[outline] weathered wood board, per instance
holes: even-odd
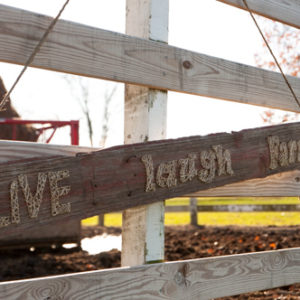
[[[185,196],[192,197],[300,197],[300,170],[294,170],[288,172],[275,174],[262,179],[253,179],[231,184],[225,185],[221,187],[211,188],[213,189],[199,191],[195,193]]]
[[[138,265],[156,261],[164,261],[164,202],[157,202],[148,205],[131,208],[123,211],[122,218],[122,242],[121,265],[126,266]],[[167,91],[157,90],[139,86],[126,84],[125,89],[124,116],[124,144],[138,143],[146,141],[161,140],[166,138],[167,108]],[[126,34],[163,43],[168,43],[169,0],[126,0]]]
[[[27,142],[4,140],[0,140],[0,163],[10,162],[15,161],[28,159],[40,157],[59,156],[76,156],[77,153],[87,152],[87,153],[96,151],[102,148],[95,148],[78,146],[70,145],[56,145],[33,142]]]
[[[117,211],[211,188],[252,178],[260,178],[277,173],[300,168],[300,123],[288,124],[247,130],[231,133],[222,133],[209,135],[120,146],[91,153],[83,153],[74,157],[57,156],[44,158],[29,159],[13,162],[0,164],[0,236],[15,235],[27,228],[39,226],[45,223],[53,223],[58,224],[73,218],[77,219],[113,211]]]
[[[300,2],[296,0],[247,0],[248,8],[253,12],[263,16],[286,24],[300,29]],[[243,0],[217,0],[237,7],[243,9],[247,10],[244,4]]]
[[[209,299],[240,294],[248,292],[289,285],[300,282],[300,248],[252,253],[173,262],[132,267],[79,273],[0,283],[0,292],[2,299],[11,300],[23,300],[58,299],[95,300],[128,299],[155,300],[162,299],[179,300]]]
[[[41,246],[53,244],[62,244],[68,242],[79,242],[81,233],[80,219],[72,219],[63,223],[58,226],[54,223],[36,226],[20,232],[12,237],[11,235],[1,236],[0,246],[1,248],[6,247],[18,247]],[[97,149],[93,148],[74,146],[64,146],[34,143],[10,141],[0,140],[0,163],[9,162],[33,158],[57,155],[70,156],[74,156],[79,152],[87,152],[96,151]]]
[[[85,76],[135,84],[165,90],[169,90],[238,102],[299,112],[299,108],[283,79],[281,73],[273,72],[178,48],[158,42],[116,33],[71,22],[59,20],[36,56],[31,66],[51,70]],[[42,15],[18,9],[0,5],[0,61],[18,64],[24,64],[47,29],[52,19]],[[292,76],[287,77],[296,94],[300,96],[300,79]]]

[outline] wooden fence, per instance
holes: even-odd
[[[55,224],[49,224],[43,225],[41,223],[38,227],[34,227],[29,230],[22,231],[18,234],[14,236],[8,235],[4,235],[1,237],[0,248],[21,247],[28,247],[33,245],[38,246],[49,245],[54,244],[59,245],[67,242],[74,243],[80,243],[80,220],[71,219],[66,221],[63,225],[63,230]],[[93,149],[87,147],[69,146],[64,146],[44,144],[23,142],[0,141],[0,164],[12,162],[25,159],[40,158],[60,155],[58,156],[74,157],[79,152],[91,152]]]
[[[101,271],[97,271],[10,282],[0,284],[0,293],[3,299],[86,299],[92,300],[101,299],[105,300],[118,299],[207,299],[244,293],[259,290],[274,288],[280,286],[293,284],[299,282],[300,272],[300,248],[285,250],[268,251],[257,253],[233,255],[220,257],[199,259],[148,265],[126,268],[120,268]]]
[[[34,158],[27,156],[27,147],[32,148],[31,144],[13,144],[12,157],[21,155],[14,160],[2,162],[0,170],[0,226],[0,236],[17,236],[28,228],[74,220],[99,213],[128,208],[186,194],[213,195],[226,195],[241,196],[245,194],[271,196],[275,194],[282,196],[299,196],[299,170],[300,162],[297,145],[300,138],[300,124],[290,124],[229,134],[224,134],[123,146],[88,154],[84,152],[73,157],[66,157],[58,153],[40,157],[34,153]],[[128,83],[164,90],[170,90],[297,112],[299,108],[280,74],[173,47],[166,44],[107,31],[65,21],[58,21],[45,43],[33,61],[32,66],[39,68]],[[206,299],[276,287],[300,282],[300,248],[274,251],[142,266],[1,283],[0,288],[1,297],[8,299],[180,299]],[[51,22],[51,18],[25,11],[0,5],[0,61],[23,65]],[[300,6],[296,1],[262,1],[248,0],[249,7],[256,12],[299,28]],[[300,78],[287,77],[296,94],[300,95]],[[243,1],[224,1],[243,9]],[[34,197],[30,191],[30,185],[35,185],[38,191]],[[25,201],[18,201],[22,190]]]
[[[284,204],[266,204],[262,205],[254,204],[232,205],[196,205],[196,212],[300,212],[300,205],[290,204],[282,205]],[[191,210],[190,206],[184,205],[174,205],[170,206],[166,206],[165,211],[168,212],[190,212]]]
[[[168,205],[164,208],[166,213],[173,213],[190,212],[190,224],[197,226],[202,221],[198,219],[198,212],[206,213],[209,212],[229,212],[227,213],[236,212],[295,212],[300,212],[300,204],[255,204],[255,201],[252,201],[252,204],[229,204],[225,204],[223,199],[223,204],[214,204],[216,205],[208,204],[205,205],[201,204],[197,204],[197,198],[190,198],[190,205]],[[233,200],[228,200],[229,203]]]
[[[232,199],[227,201],[229,204],[224,203],[224,200],[222,200],[223,204],[201,204],[201,200],[197,205],[197,198],[190,198],[190,202],[189,205],[178,205],[174,203],[171,205],[165,205],[165,213],[181,213],[186,212],[190,213],[190,225],[198,225],[201,220],[202,219],[198,220],[198,213],[221,212],[226,212],[230,213],[235,212],[300,212],[300,204],[255,204],[255,200],[250,204],[232,204]],[[98,225],[105,226],[104,222]],[[274,198],[272,202],[276,201]]]

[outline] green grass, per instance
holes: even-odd
[[[200,225],[218,225],[216,226],[226,225],[264,226],[273,225],[277,226],[300,225],[300,212],[238,212],[234,213],[220,212],[200,212],[198,215],[198,221]],[[284,197],[275,199],[267,198],[198,198],[198,205],[224,205],[228,204],[232,205],[247,204],[300,204],[299,197]],[[190,223],[190,216],[188,212],[184,212],[180,213],[165,213],[165,225],[184,225]],[[122,214],[120,213],[105,214],[105,226],[122,226]],[[166,205],[189,205],[189,198],[177,198],[175,199],[166,200]],[[97,225],[98,221],[98,216],[81,221],[83,225]]]

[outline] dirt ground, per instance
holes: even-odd
[[[170,227],[166,227],[165,248],[165,255],[166,261],[180,260],[259,251],[279,249],[291,247],[300,247],[300,234],[299,227],[295,226],[291,227],[267,227],[263,228],[247,227],[209,227],[174,226]],[[59,248],[55,249],[47,248],[33,250],[13,250],[1,251],[0,272],[0,280],[3,281],[59,274],[116,267],[120,266],[120,251],[114,250],[96,255],[90,255],[79,248],[68,249],[70,250]],[[300,299],[300,284],[266,291],[262,291],[233,297],[222,298],[224,299]],[[121,228],[85,227],[82,231],[82,237],[89,237],[106,232],[112,234],[121,234]]]

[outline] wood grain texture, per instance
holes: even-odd
[[[2,163],[27,159],[35,157],[41,157],[61,155],[66,156],[76,156],[76,154],[82,152],[87,153],[99,150],[101,148],[81,147],[82,146],[55,145],[39,143],[23,142],[12,141],[0,140],[0,163]]]
[[[291,212],[300,211],[300,205],[283,205],[277,204],[271,205],[265,204],[267,205],[198,205],[196,208],[198,212]],[[166,206],[165,211],[168,212],[189,212],[190,210],[190,206],[179,206],[176,205],[172,206]],[[197,223],[193,224],[196,225]]]
[[[295,27],[299,29],[300,27],[300,4],[298,0],[283,0],[285,1],[279,0],[247,0],[248,8],[253,12],[263,16],[286,24]],[[247,10],[242,0],[218,0],[218,1],[232,5],[239,8]]]
[[[26,175],[31,189],[37,185],[37,173],[59,172],[65,170],[71,175],[64,179],[58,186],[70,186],[70,193],[60,199],[61,203],[71,207],[71,211],[65,214],[51,215],[51,195],[48,185],[44,192],[41,206],[37,218],[31,218],[27,211],[25,202],[19,192],[19,199],[21,222],[0,229],[0,236],[16,235],[28,228],[48,223],[58,224],[71,219],[79,219],[97,214],[123,210],[129,208],[156,202],[190,193],[244,180],[254,178],[261,178],[274,174],[299,168],[300,162],[296,162],[270,170],[270,158],[268,137],[275,136],[283,143],[293,140],[300,141],[300,123],[287,124],[240,131],[232,133],[222,133],[205,136],[198,136],[173,140],[166,140],[120,146],[85,154],[81,154],[75,157],[58,156],[30,159],[0,164],[0,216],[10,216],[10,184],[20,175]],[[220,169],[212,150],[218,145],[222,145],[223,149],[231,154],[232,173],[219,174]],[[197,173],[189,180],[185,182],[180,181],[181,172],[180,161],[187,158],[191,154],[195,156],[195,166]],[[153,161],[154,179],[155,190],[147,190],[148,178],[142,158],[150,155]],[[214,168],[210,171],[204,169],[208,162],[206,157],[210,153]],[[160,175],[161,171],[170,166],[174,166],[174,173]],[[171,174],[173,178],[169,187],[161,185]]]
[[[121,265],[130,266],[138,265],[153,261],[164,261],[164,202],[157,202],[149,205],[132,208],[124,211],[122,217],[122,246]],[[124,143],[126,144],[138,143],[140,142],[165,139],[166,135],[167,109],[167,92],[134,85],[125,84]],[[167,43],[168,39],[168,28],[169,0],[149,0],[145,1],[133,0],[126,0],[126,33],[133,36]]]
[[[36,246],[43,245],[49,245],[49,243],[55,243],[78,242],[80,241],[80,220],[69,220],[57,226],[55,224],[40,225],[24,231],[12,237],[10,235],[1,237],[0,246],[1,248],[6,247],[26,247],[34,245]],[[95,148],[72,146],[65,146],[34,143],[25,142],[7,141],[2,140],[0,143],[0,163],[10,162],[27,159],[35,157],[44,157],[56,155],[74,156],[79,152],[89,152],[98,150]]]
[[[98,78],[146,86],[159,89],[170,90],[257,105],[276,108],[291,111],[300,111],[280,73],[268,71],[181,49],[157,42],[128,36],[61,20],[58,22],[32,63],[34,67]],[[0,61],[19,64],[24,64],[51,21],[51,18],[17,9],[0,5]],[[300,78],[287,77],[296,94],[300,96]]]
[[[265,178],[259,179],[253,179],[240,182],[206,190],[196,192],[186,196],[191,197],[217,197],[215,196],[223,197],[227,196],[234,197],[294,197],[300,196],[300,170],[295,170],[289,172],[281,173],[269,176]]]
[[[76,219],[71,219],[59,224],[54,223],[48,224],[39,224],[38,226],[29,228],[25,230],[21,231],[17,234],[13,235],[1,236],[0,243],[0,248],[5,250],[12,249],[26,249],[27,252],[30,247],[41,248],[48,248],[53,245],[55,245],[58,247],[66,243],[75,243],[80,245],[81,237],[81,224],[80,220]]]
[[[182,300],[209,299],[288,285],[300,282],[300,248],[282,250],[208,258],[167,263],[89,272],[26,280],[0,283],[0,293],[2,298],[8,300],[22,300],[59,299],[88,300],[100,299],[104,300],[123,299],[155,300],[162,299]]]

